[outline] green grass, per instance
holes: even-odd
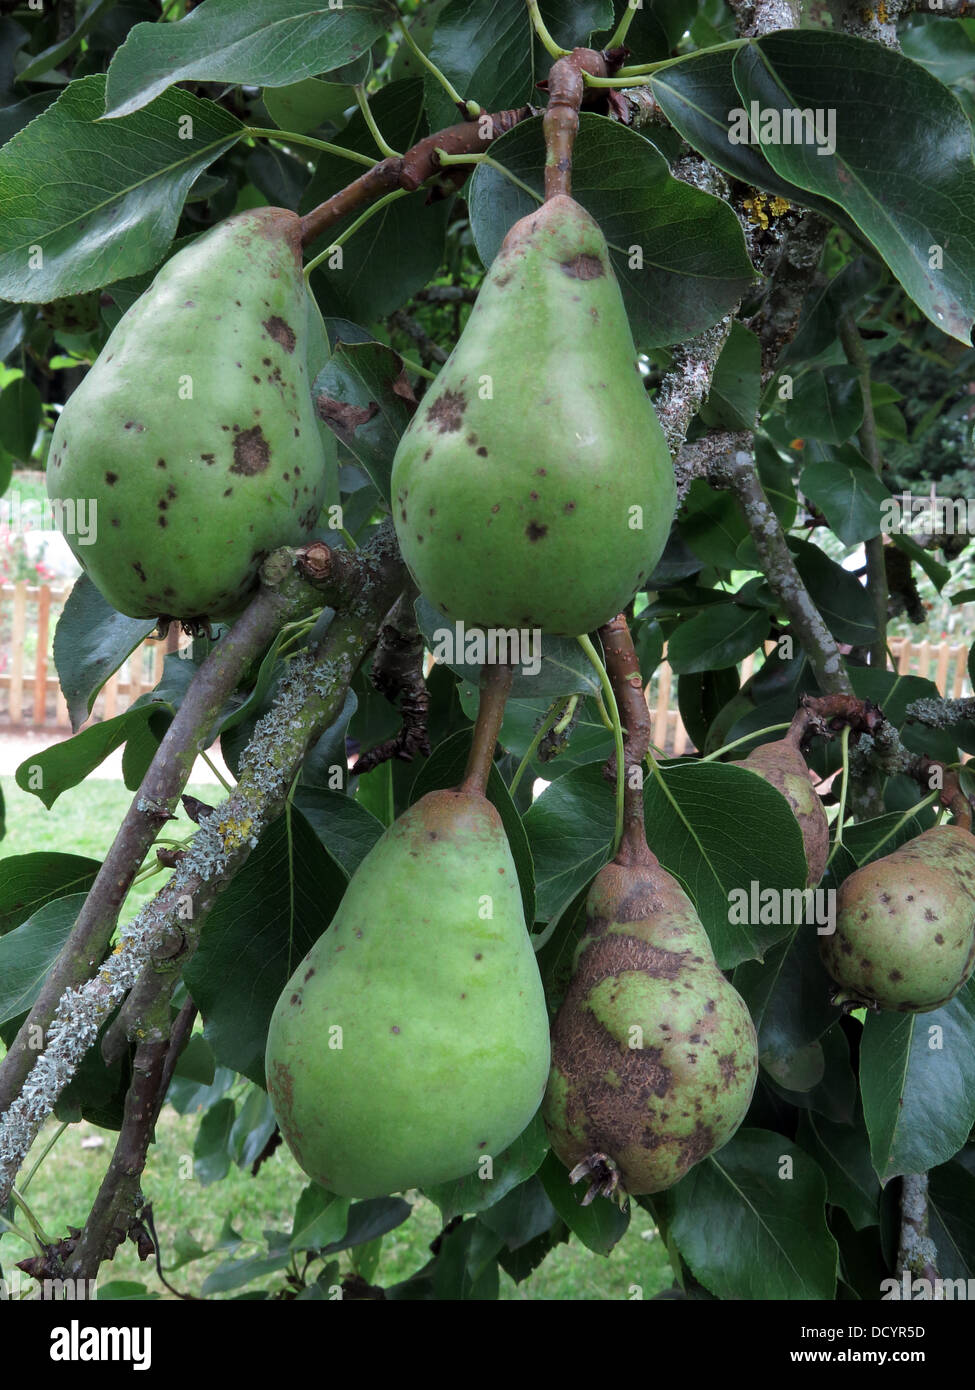
[[[153,1203],[155,1224],[163,1253],[164,1272],[175,1262],[174,1244],[192,1238],[208,1251],[216,1245],[226,1221],[248,1242],[237,1255],[260,1254],[266,1247],[261,1235],[265,1230],[290,1231],[296,1200],[308,1181],[282,1145],[255,1177],[232,1166],[225,1178],[205,1187],[192,1174],[191,1157],[200,1116],[180,1116],[167,1104],[162,1112],[144,1176],[143,1193]],[[573,1240],[553,1250],[537,1271],[520,1286],[501,1273],[501,1299],[582,1300],[626,1299],[635,1283],[647,1298],[672,1284],[670,1269],[660,1238],[649,1239],[650,1217],[634,1205],[630,1228],[609,1259],[593,1254]],[[48,812],[36,797],[21,790],[11,777],[0,779],[6,805],[8,834],[0,843],[0,856],[56,850],[102,859],[133,796],[119,781],[92,780],[63,794]],[[115,1134],[85,1122],[69,1125],[40,1167],[27,1192],[30,1207],[48,1239],[63,1237],[69,1225],[82,1228],[114,1148]],[[439,1211],[425,1199],[417,1196],[409,1221],[385,1237],[375,1281],[387,1286],[407,1278],[429,1260],[429,1245],[441,1229]],[[100,1282],[135,1280],[166,1299],[173,1297],[159,1281],[153,1263],[140,1263],[134,1244],[128,1243],[101,1269]],[[181,1292],[199,1295],[207,1275],[226,1257],[225,1251],[185,1264],[166,1277]],[[18,1236],[0,1237],[0,1265],[8,1273],[15,1263],[34,1252]],[[121,918],[127,921],[166,879],[162,873],[131,890]],[[192,794],[213,805],[223,792],[212,784],[189,787]],[[165,828],[177,840],[192,833],[192,823],[183,815]],[[253,1287],[276,1291],[285,1287],[281,1273],[256,1280]],[[43,1129],[32,1152],[36,1157],[58,1127],[52,1118]],[[100,1147],[82,1147],[83,1140],[102,1139]],[[342,1257],[343,1273],[349,1268],[349,1256]]]
[[[308,1181],[283,1146],[264,1164],[256,1178],[232,1166],[227,1177],[204,1188],[192,1175],[191,1158],[198,1116],[179,1116],[167,1105],[161,1117],[143,1180],[143,1194],[151,1202],[167,1280],[181,1293],[200,1295],[206,1277],[227,1255],[219,1251],[175,1269],[174,1242],[192,1239],[208,1250],[217,1245],[225,1221],[248,1242],[235,1252],[237,1258],[266,1253],[263,1231],[290,1231],[295,1203]],[[518,1286],[502,1271],[500,1297],[505,1300],[605,1300],[630,1298],[633,1284],[641,1286],[644,1299],[670,1286],[673,1281],[661,1239],[646,1237],[652,1229],[651,1217],[634,1205],[629,1229],[609,1258],[596,1255],[574,1241],[556,1248],[530,1278]],[[110,1157],[115,1135],[85,1122],[69,1126],[40,1167],[25,1196],[48,1241],[66,1234],[68,1225],[82,1227]],[[414,1209],[408,1221],[385,1237],[375,1281],[387,1287],[408,1277],[430,1259],[429,1246],[441,1228],[439,1211],[426,1199],[411,1193]],[[101,1270],[98,1282],[135,1281],[166,1300],[174,1297],[158,1279],[153,1261],[142,1263],[130,1241]],[[6,1273],[34,1251],[15,1234],[0,1238],[0,1263]],[[256,1279],[248,1288],[275,1292],[286,1288],[282,1272]],[[33,1150],[38,1154],[58,1126],[50,1119]],[[82,1148],[85,1140],[102,1139],[101,1147]],[[342,1256],[342,1274],[350,1269],[349,1256]],[[17,1225],[26,1225],[23,1212],[16,1213]],[[312,1277],[322,1267],[312,1265]]]
[[[24,792],[11,777],[2,777],[0,783],[5,803],[7,834],[0,842],[0,858],[36,852],[61,852],[103,859],[134,796],[120,781],[92,779],[63,793],[48,811],[34,793]],[[146,879],[131,889],[119,919],[123,923],[129,922],[144,902],[155,894],[170,875],[168,870]],[[166,824],[164,834],[167,839],[183,840],[190,836],[195,827],[181,808],[176,819]],[[224,798],[225,793],[218,784],[189,784],[185,791],[212,806]]]

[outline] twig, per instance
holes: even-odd
[[[872,399],[870,361],[856,324],[851,315],[843,314],[838,323],[839,337],[848,361],[857,373],[862,399],[863,419],[858,438],[864,454],[877,477],[881,477],[884,464],[878,438]],[[865,544],[867,571],[867,590],[871,598],[878,635],[870,646],[870,665],[882,671],[887,668],[888,585],[882,536],[878,535],[867,540]]]
[[[374,688],[394,705],[399,699],[402,723],[398,733],[360,756],[354,767],[355,774],[360,776],[393,757],[409,763],[415,755],[430,756],[430,743],[427,725],[430,699],[423,675],[424,638],[417,625],[413,608],[416,591],[413,585],[403,594],[382,628],[370,672],[370,680]]]
[[[518,109],[483,115],[477,120],[454,125],[424,138],[403,155],[384,159],[302,218],[302,243],[306,248],[342,219],[396,190],[414,192],[427,180],[440,171],[436,150],[441,147],[451,154],[477,153],[486,150],[496,138],[530,116],[532,109],[526,106]]]
[[[852,694],[852,687],[836,642],[811,598],[800,576],[786,541],[785,533],[763,490],[752,453],[744,449],[738,449],[715,462],[711,472],[712,481],[731,489],[739,502],[758,554],[762,572],[788,615],[791,626],[812,668],[821,691],[827,694]]]

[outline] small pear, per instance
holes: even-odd
[[[303,282],[299,217],[285,209],[264,207],[232,216],[174,255],[117,324],[101,354],[63,409],[53,435],[47,471],[49,495],[61,505],[57,521],[76,557],[112,607],[133,618],[170,617],[189,623],[233,617],[248,600],[261,562],[275,547],[305,542],[316,524],[324,497],[336,486],[336,447],[330,432],[316,418],[311,395],[312,377],[327,351],[321,317]]]
[[[954,997],[969,979],[975,962],[975,836],[958,825],[942,825],[929,829],[885,857],[866,864],[849,875],[838,889],[836,931],[819,937],[820,952],[827,970],[840,987],[834,1000],[849,1007],[864,1005],[885,1010],[918,1013],[937,1009]]]
[[[499,1154],[526,1127],[541,1103],[549,1067],[548,1020],[542,986],[523,912],[517,873],[498,812],[477,793],[454,790],[428,793],[390,827],[359,866],[331,924],[294,973],[274,1009],[266,1046],[267,1087],[283,1135],[303,1171],[330,1190],[346,1196],[369,1197],[450,1181],[473,1172],[482,1158]]]
[[[757,1076],[757,1043],[754,1025],[742,999],[717,967],[705,930],[689,898],[646,846],[632,848],[625,840],[619,855],[596,876],[586,903],[586,930],[576,949],[571,983],[552,1027],[552,1068],[542,1112],[555,1153],[574,1175],[593,1180],[586,1201],[598,1193],[649,1194],[671,1187],[696,1163],[725,1144],[739,1127],[749,1106]]]
[[[807,864],[807,888],[820,883],[825,871],[829,849],[829,827],[823,805],[810,780],[807,765],[794,739],[787,736],[753,749],[740,765],[758,775],[779,791],[789,803],[801,829]]]
[[[642,381],[630,328],[603,234],[586,210],[562,194],[512,226],[484,282],[466,328],[400,440],[392,471],[393,518],[404,559],[425,595],[448,619],[473,625],[525,628],[572,636],[591,631],[617,614],[653,572],[669,534],[677,497],[669,450]]]

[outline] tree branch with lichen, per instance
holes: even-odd
[[[218,896],[246,861],[260,834],[283,811],[289,791],[306,752],[341,712],[350,681],[375,641],[379,627],[403,587],[405,574],[390,524],[385,525],[370,545],[355,553],[359,584],[337,611],[320,642],[292,658],[272,710],[258,723],[241,763],[238,784],[229,798],[203,821],[167,884],[120,934],[120,943],[92,980],[65,989],[46,1032],[46,1045],[0,1122],[0,1206],[6,1200],[18,1170],[39,1129],[105,1022],[144,974],[162,961],[179,960],[181,968],[195,951],[204,919]],[[169,968],[155,971],[155,988],[143,993],[142,1008],[147,1013],[170,996],[181,972]]]

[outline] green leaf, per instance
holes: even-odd
[[[300,813],[291,809],[269,827],[239,873],[219,898],[207,919],[198,950],[183,972],[187,984],[206,1021],[205,1035],[219,1063],[233,1067],[263,1087],[265,1045],[270,1018],[279,995],[301,960],[327,927],[344,893],[346,878]]]
[[[853,367],[838,366],[821,370],[811,370],[802,374],[797,381],[793,399],[786,404],[785,418],[787,430],[798,437],[818,439],[827,443],[842,444],[858,430],[863,420],[863,401],[859,380]]]
[[[761,392],[761,348],[756,334],[735,319],[717,362],[706,401],[700,411],[701,418],[708,427],[732,430],[754,430]]]
[[[27,920],[47,903],[70,894],[87,894],[100,867],[98,860],[82,856],[55,852],[37,852],[0,858],[0,938]]]
[[[694,1166],[676,1186],[655,1199],[667,1214],[669,1233],[698,1281],[719,1298],[739,1300],[814,1299],[830,1300],[834,1297],[837,1271],[837,1247],[825,1221],[826,1184],[822,1172],[811,1158],[781,1134],[755,1129],[741,1129],[725,1147]]]
[[[736,968],[732,982],[747,1004],[757,1030],[760,1060],[779,1079],[794,1056],[819,1038],[835,1020],[835,1010],[829,1003],[829,979],[819,957],[817,934],[812,923],[804,921],[767,952],[762,962],[745,961]]]
[[[146,271],[159,262],[175,233],[185,195],[200,173],[235,144],[244,126],[221,107],[180,90],[165,94],[138,116],[102,123],[105,77],[96,74],[72,82],[55,102],[0,149],[0,196],[6,214],[0,226],[0,296],[15,301],[45,302],[101,287],[117,279]],[[25,247],[37,245],[43,253],[36,265],[25,256]],[[151,25],[161,37],[174,26]]]
[[[536,1173],[550,1147],[540,1114],[536,1114],[527,1128],[504,1150],[493,1158],[490,1177],[482,1177],[476,1172],[458,1180],[425,1188],[423,1194],[438,1206],[445,1224],[459,1215],[482,1212],[492,1208],[513,1191],[520,1191],[526,1180]]]
[[[520,1249],[550,1230],[559,1218],[546,1193],[543,1185],[537,1176],[532,1176],[513,1189],[508,1195],[481,1214],[479,1221],[504,1239],[506,1249],[512,1251]]]
[[[0,1024],[16,1018],[31,1008],[51,967],[68,937],[85,899],[85,894],[74,893],[49,902],[35,911],[29,919],[0,938]]]
[[[881,534],[881,505],[891,494],[864,459],[854,462],[850,457],[855,451],[837,453],[832,459],[811,463],[803,469],[799,479],[800,490],[824,515],[831,528],[844,545],[851,546]]]
[[[341,1240],[347,1229],[351,1199],[328,1192],[317,1184],[310,1184],[301,1192],[294,1214],[290,1249],[295,1250],[318,1250]]]
[[[339,342],[326,366],[317,378],[314,387],[320,413],[341,442],[365,469],[383,498],[388,500],[392,462],[398,442],[410,419],[409,393],[404,384],[402,360],[391,349],[380,343],[347,344]]]
[[[325,5],[294,4],[294,0],[265,0],[257,7],[241,7],[237,0],[207,0],[179,23],[135,25],[113,59],[109,72],[106,114],[118,117],[137,110],[174,83],[197,80],[276,87],[331,71],[360,57],[390,26],[389,6],[382,0],[359,0],[336,9]]]
[[[401,1225],[408,1219],[412,1212],[411,1204],[401,1197],[390,1196],[354,1202],[350,1207],[347,1226],[343,1234],[322,1248],[322,1254],[331,1254],[350,1249],[376,1239]]]
[[[837,1123],[811,1111],[804,1111],[800,1117],[797,1138],[800,1145],[816,1161],[826,1177],[829,1202],[844,1209],[856,1230],[879,1223],[880,1185],[870,1161],[869,1141],[861,1112],[858,1107],[855,1125]]]
[[[929,1233],[938,1251],[938,1270],[943,1279],[975,1278],[975,1157],[970,1144],[951,1162],[935,1168],[929,1175],[928,1201]]]
[[[522,658],[514,663],[511,698],[525,697],[554,699],[560,696],[575,694],[595,695],[602,693],[599,681],[588,658],[575,638],[555,637],[542,632],[540,650],[537,646],[537,634],[533,632],[531,654],[524,652],[512,645],[504,634],[518,630],[493,629],[500,633],[497,659],[505,659],[512,654]],[[487,645],[488,635],[484,628],[450,623],[421,595],[414,604],[418,625],[429,646],[435,663],[445,666],[477,689],[482,668],[481,656],[490,656],[491,648]]]
[[[538,1174],[547,1196],[557,1213],[583,1245],[594,1253],[607,1256],[626,1232],[630,1218],[629,1208],[622,1210],[612,1201],[604,1197],[596,1197],[590,1205],[582,1206],[582,1200],[586,1194],[586,1182],[572,1186],[567,1170],[554,1153],[550,1153],[540,1169]]]
[[[571,771],[556,780],[536,799],[523,818],[535,869],[536,920],[549,921],[583,888],[610,857],[615,821],[614,793],[603,776],[600,765],[587,765]]]
[[[842,206],[874,245],[912,299],[938,328],[970,346],[975,307],[975,183],[971,127],[954,96],[924,69],[895,50],[874,42],[834,32],[805,30],[771,34],[737,51],[733,64],[734,78],[746,108],[755,100],[763,111],[828,111],[835,122],[835,153],[821,153],[825,146],[808,143],[762,143],[763,154],[780,175]],[[932,267],[932,245],[941,249],[943,265]],[[877,121],[877,93],[883,93],[883,121]]]
[[[706,564],[727,570],[738,569],[738,549],[750,534],[740,508],[730,492],[714,490],[704,479],[695,479],[687,493],[679,515],[679,533],[694,552]]]
[[[55,630],[53,649],[54,659],[62,690],[69,709],[73,729],[77,730],[87,719],[99,691],[107,680],[154,629],[155,621],[131,619],[120,614],[107,603],[87,575],[82,575],[76,582],[65,604]]]
[[[42,419],[43,405],[40,393],[35,385],[22,375],[8,384],[0,394],[0,445],[16,458],[25,463],[31,459],[35,438]]]
[[[310,825],[330,855],[350,878],[386,828],[381,822],[364,807],[345,793],[312,786],[299,786],[295,791],[293,803]]]
[[[193,1170],[194,1177],[205,1187],[224,1178],[229,1171],[231,1162],[229,1143],[236,1112],[235,1101],[225,1097],[215,1102],[206,1112],[202,1118],[195,1142]]]
[[[668,646],[668,660],[673,670],[679,674],[720,669],[735,666],[758,647],[769,633],[769,618],[767,612],[743,607],[736,603],[730,602],[704,611],[679,626],[671,636]]]
[[[932,15],[924,18],[913,16],[915,24],[899,35],[902,52],[925,68],[931,75],[946,85],[963,81],[975,75],[975,20],[966,18],[956,19]]]
[[[866,644],[877,638],[876,623],[870,595],[853,574],[843,568],[812,543],[790,535],[788,542],[793,553],[798,571],[830,631],[837,641],[854,645]]]
[[[642,350],[682,341],[714,324],[737,303],[753,277],[740,228],[726,203],[671,177],[666,161],[649,141],[634,131],[604,117],[583,112],[573,155],[573,197],[597,220],[607,241],[637,346]],[[516,220],[538,208],[532,197],[486,164],[478,166],[471,184],[469,199],[472,228],[478,253],[486,266],[492,262],[507,231]],[[519,124],[492,145],[492,157],[541,195],[544,171],[544,148],[540,118]]]
[[[769,162],[760,146],[730,142],[730,113],[741,108],[742,102],[733,74],[736,49],[696,53],[650,77],[652,93],[669,121],[691,145],[719,167],[746,184],[779,196],[790,202],[818,210],[830,221],[852,226],[841,209],[827,199],[810,192],[783,177]]]
[[[157,711],[144,705],[141,709],[131,709],[114,718],[93,724],[71,738],[30,755],[16,770],[17,784],[25,791],[33,792],[49,810],[63,792],[82,783],[91,771],[131,737],[144,730]]]
[[[274,123],[282,130],[302,134],[312,131],[325,122],[336,122],[347,109],[355,105],[354,88],[346,83],[325,82],[314,76],[285,86],[267,87],[262,94],[264,105]]]
[[[951,1159],[964,1144],[975,1121],[975,1094],[970,1081],[975,1072],[975,978],[952,1000],[939,1009],[921,1014],[877,1013],[866,1017],[860,1052],[860,1082],[874,1168],[883,1182],[904,1173],[921,1173]]]

